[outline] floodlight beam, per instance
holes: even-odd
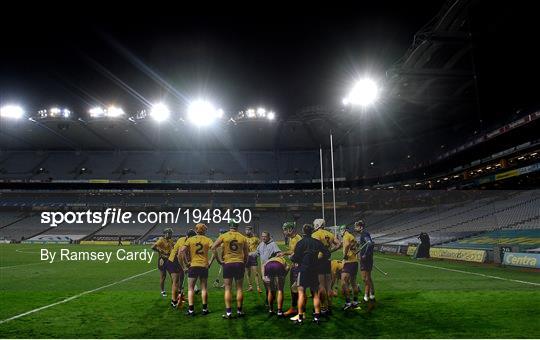
[[[23,117],[24,113],[24,112],[23,108],[17,105],[4,105],[0,110],[0,116],[2,117],[15,119],[19,119]]]
[[[379,89],[377,85],[373,79],[365,78],[358,81],[351,90],[347,96],[343,100],[343,105],[349,105],[366,107],[371,105],[375,103],[379,96]]]

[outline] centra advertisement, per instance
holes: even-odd
[[[505,252],[503,260],[503,264],[506,265],[516,266],[530,268],[540,268],[540,254],[530,253],[521,253]]]

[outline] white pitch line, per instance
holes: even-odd
[[[21,249],[25,249],[23,248],[20,249],[16,249],[15,251],[21,253],[35,254],[39,254],[41,252],[29,251],[25,251]]]
[[[5,269],[13,268],[17,267],[33,265],[44,263],[46,262],[33,262],[35,263],[30,263],[17,265],[7,266],[2,266],[1,265],[0,270]]]
[[[65,303],[91,293],[110,287],[117,284],[125,282],[130,280],[147,274],[156,270],[156,268],[139,274],[134,275],[112,283],[90,290],[83,292],[60,301],[41,307],[37,308],[15,316],[0,321],[0,324],[6,323],[6,322],[26,316],[57,305]]]
[[[417,263],[399,260],[383,257],[377,256],[377,258],[385,259],[386,260],[409,264],[414,265],[444,270],[461,273],[466,274],[475,275],[495,279],[519,283],[532,285],[536,286],[540,286],[540,283],[531,282],[519,280],[505,278],[489,275],[478,273],[465,271],[454,269],[444,267],[440,267],[431,265]]]

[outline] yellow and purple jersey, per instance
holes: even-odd
[[[223,250],[222,255],[224,263],[243,263],[245,260],[245,248],[248,243],[247,238],[240,233],[236,231],[230,231],[220,235],[218,239],[222,241]]]
[[[154,247],[160,251],[160,255],[161,257],[161,253],[168,255],[164,257],[166,257],[170,254],[173,248],[175,243],[173,239],[167,239],[163,237],[161,237],[155,242]]]
[[[286,259],[283,257],[278,256],[270,258],[267,262],[272,262],[272,261],[281,263],[284,266],[288,265],[287,264]]]
[[[211,239],[203,235],[197,235],[187,239],[184,245],[189,251],[191,262],[191,267],[208,267],[209,262],[208,258],[208,254],[213,242]]]
[[[356,262],[357,262],[357,259],[356,252],[358,248],[358,243],[355,238],[350,232],[346,231],[345,232],[343,236],[343,245],[344,259],[345,263]],[[348,246],[348,250],[346,254],[345,251]]]
[[[332,260],[331,263],[331,272],[333,276],[340,274],[343,268],[343,262],[340,260]]]
[[[296,236],[290,238],[289,241],[289,251],[294,252],[296,245],[302,238],[299,234],[294,235]]]
[[[334,234],[329,231],[323,229],[319,229],[312,234],[312,238],[316,239],[322,242],[325,247],[329,250],[331,249],[335,238]]]
[[[187,236],[185,236],[179,238],[174,245],[168,259],[170,260],[168,261],[174,262],[177,257],[179,249],[181,249],[184,245],[187,238]]]
[[[258,246],[260,242],[259,238],[255,236],[251,236],[251,237],[246,236],[247,242],[248,242],[249,252],[253,252],[256,251],[257,247]]]

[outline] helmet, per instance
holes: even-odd
[[[315,230],[317,230],[323,228],[324,228],[325,224],[325,220],[323,219],[315,219],[313,222],[313,226]]]
[[[296,222],[285,222],[282,227],[283,230],[290,231],[295,229],[296,227]]]
[[[199,223],[195,226],[195,230],[197,234],[202,234],[206,233],[207,227],[206,225],[202,223]]]
[[[232,221],[229,224],[229,228],[234,229],[238,229],[239,225],[239,223]]]
[[[172,228],[166,228],[163,230],[163,234],[166,236],[171,237],[173,233],[173,232]]]
[[[186,236],[189,237],[187,238],[192,237],[196,235],[196,232],[192,229],[191,229],[187,232]]]

